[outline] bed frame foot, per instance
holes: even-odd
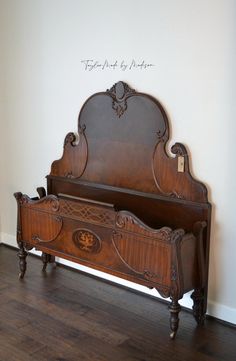
[[[19,279],[23,279],[26,271],[27,262],[26,261],[27,254],[28,254],[26,250],[25,249],[24,245],[22,241],[21,241],[18,243],[19,247],[18,255],[19,261],[19,269],[20,267]]]
[[[47,267],[47,264],[50,263],[55,263],[55,257],[49,254],[42,252],[42,256],[41,256],[43,264],[43,266],[42,271],[45,272]]]
[[[178,300],[173,299],[169,307],[170,313],[170,330],[171,328],[170,338],[173,340],[175,337],[178,329],[179,321],[179,317],[178,317],[180,310],[181,312],[181,307],[178,302]]]
[[[191,296],[191,297],[193,301],[193,315],[198,325],[203,325],[205,320],[205,312],[206,314],[205,307],[205,293],[204,288],[199,288],[195,289]]]

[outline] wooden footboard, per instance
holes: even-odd
[[[150,228],[129,211],[116,211],[112,205],[99,203],[84,199],[73,199],[69,197],[58,197],[50,195],[37,200],[32,199],[17,192],[18,209],[20,222],[18,227],[21,239],[28,248],[34,247],[48,254],[62,256],[69,259],[139,283],[150,287],[154,287],[167,298],[171,294],[174,281],[178,290],[178,297],[181,298],[184,290],[193,288],[194,284],[188,281],[186,285],[184,284],[183,269],[183,261],[177,261],[181,254],[182,245],[188,244],[188,274],[196,262],[196,237],[191,233],[185,234],[183,229],[173,230],[169,227],[164,226],[158,230]],[[183,251],[181,258],[186,257]]]

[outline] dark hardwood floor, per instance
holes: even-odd
[[[28,255],[28,269],[24,280],[18,280],[18,265],[16,250],[0,245],[0,361],[135,361],[174,361],[194,360],[209,361],[231,361],[236,360],[236,329],[222,324],[212,318],[208,318],[204,327],[196,327],[195,321],[189,312],[182,311],[180,315],[180,327],[175,341],[169,340],[169,314],[167,305],[150,297],[135,293],[123,288],[60,266],[55,268],[49,265],[46,273],[41,272],[42,263],[38,258]]]

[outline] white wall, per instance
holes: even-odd
[[[16,205],[12,195],[16,190],[33,195],[37,186],[45,185],[44,175],[48,174],[51,161],[60,157],[65,133],[76,130],[78,112],[85,99],[94,92],[105,90],[119,80],[124,80],[138,90],[149,93],[161,100],[169,115],[172,125],[173,142],[178,141],[185,143],[190,149],[194,175],[209,186],[210,201],[214,204],[213,208],[208,313],[236,324],[236,292],[233,286],[235,269],[236,235],[234,202],[236,198],[233,136],[235,129],[235,68],[235,0],[150,0],[145,2],[138,0],[120,0],[118,4],[108,0],[93,1],[79,0],[0,0],[4,28],[2,46],[4,52],[6,84],[2,83],[4,97],[4,120],[1,124],[8,153],[1,152],[1,162],[5,162],[5,176],[1,176],[1,238],[3,242],[12,243],[14,239],[16,218]],[[133,58],[156,64],[147,71],[137,69],[124,72],[120,70],[86,71],[80,60],[91,59],[130,62]]]
[[[1,198],[0,205],[0,234],[1,236],[2,225],[3,203],[5,204],[5,202],[3,202],[3,195],[4,193],[3,188],[5,184],[5,157],[4,150],[5,152],[4,139],[5,127],[4,120],[4,116],[5,104],[4,100],[5,80],[5,65],[4,42],[4,32],[5,28],[2,13],[0,7],[0,200]],[[1,242],[1,237],[0,239],[0,244]]]

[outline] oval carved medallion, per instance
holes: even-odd
[[[96,253],[100,252],[101,248],[101,241],[99,237],[93,232],[87,229],[82,229],[82,228],[74,231],[72,237],[74,244],[81,250],[90,253]]]

